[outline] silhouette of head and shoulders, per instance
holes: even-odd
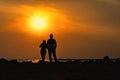
[[[50,40],[49,38],[47,42],[48,48],[49,49],[53,48],[56,49],[56,41],[53,37],[53,34],[50,34]]]
[[[43,41],[40,45],[41,50],[42,49],[46,49],[47,45],[46,41],[44,39]]]

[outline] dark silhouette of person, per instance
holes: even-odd
[[[54,58],[55,62],[57,62],[56,54],[56,50],[57,44],[55,39],[53,39],[53,34],[50,34],[50,39],[48,39],[47,44],[48,51],[49,55],[49,59],[51,63],[52,61],[52,55]]]
[[[47,47],[47,44],[45,40],[43,40],[43,41],[40,45],[41,50],[40,51],[41,56],[43,63],[45,60],[46,51]]]

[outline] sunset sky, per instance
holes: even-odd
[[[33,59],[37,59],[41,58],[40,55],[39,50],[39,45],[42,41],[43,40],[48,40],[50,35],[48,34],[53,33],[54,37],[56,40],[58,45],[57,48],[57,57],[60,58],[72,58],[76,59],[85,58],[83,59],[90,58],[102,58],[107,55],[111,57],[112,58],[119,58],[120,56],[120,0],[0,0],[0,58],[13,59],[28,59],[32,60]],[[47,57],[48,59],[48,54]]]

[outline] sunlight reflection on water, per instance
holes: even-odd
[[[17,59],[17,60],[19,63],[26,62],[39,63],[40,60],[41,62],[41,59],[32,59],[34,60],[26,59],[22,60],[24,59]],[[45,59],[45,62],[49,62],[49,59]]]

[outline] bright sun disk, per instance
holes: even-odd
[[[30,25],[32,29],[37,31],[42,30],[46,28],[48,24],[47,22],[47,18],[38,16],[34,16],[30,18]]]

